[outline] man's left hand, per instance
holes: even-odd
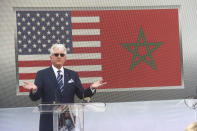
[[[98,81],[97,81],[91,84],[90,88],[93,89],[99,88],[100,87],[108,83],[103,81],[104,80],[100,80]]]

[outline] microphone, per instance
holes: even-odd
[[[63,72],[60,72],[61,80],[63,77]]]

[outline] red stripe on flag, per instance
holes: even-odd
[[[86,48],[88,47],[84,48],[79,48],[81,47],[77,48],[73,48],[73,53],[100,53],[101,52],[101,48],[99,47],[90,47]]]
[[[19,61],[18,63],[19,67],[40,67],[51,66],[51,61],[49,60],[47,61]],[[67,60],[64,64],[64,66],[79,65],[99,65],[101,64],[101,60],[98,60],[94,59],[92,60]]]
[[[96,77],[94,76],[98,77],[101,77],[102,76],[102,72],[100,71],[88,71],[90,72],[87,71],[85,72],[78,72],[80,78],[81,77]],[[36,75],[36,73],[20,73],[19,75],[19,79],[22,80],[35,79]]]
[[[91,83],[87,84],[82,84],[83,88],[86,89],[89,87],[90,87]]]
[[[49,60],[44,60],[40,61],[19,61],[18,64],[19,67],[39,67],[37,66],[41,67],[46,66],[50,66],[51,65],[51,61]]]
[[[36,73],[20,73],[19,76],[20,81],[21,79],[25,80],[30,79],[35,79],[36,75]]]
[[[26,89],[25,90],[23,86],[19,86],[19,92],[28,92],[30,91]]]
[[[81,77],[96,77],[94,76],[98,77],[102,77],[102,71],[92,71],[86,72],[88,71],[84,72],[78,72],[80,78]]]

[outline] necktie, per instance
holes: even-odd
[[[58,85],[58,87],[62,93],[63,91],[63,85],[64,87],[63,83],[63,79],[62,81],[63,75],[60,74],[61,71],[59,70],[57,72],[58,74],[57,79]]]

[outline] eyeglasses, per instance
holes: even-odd
[[[62,54],[54,53],[56,54],[52,54],[56,57],[60,56],[63,57],[65,56],[65,54]]]

